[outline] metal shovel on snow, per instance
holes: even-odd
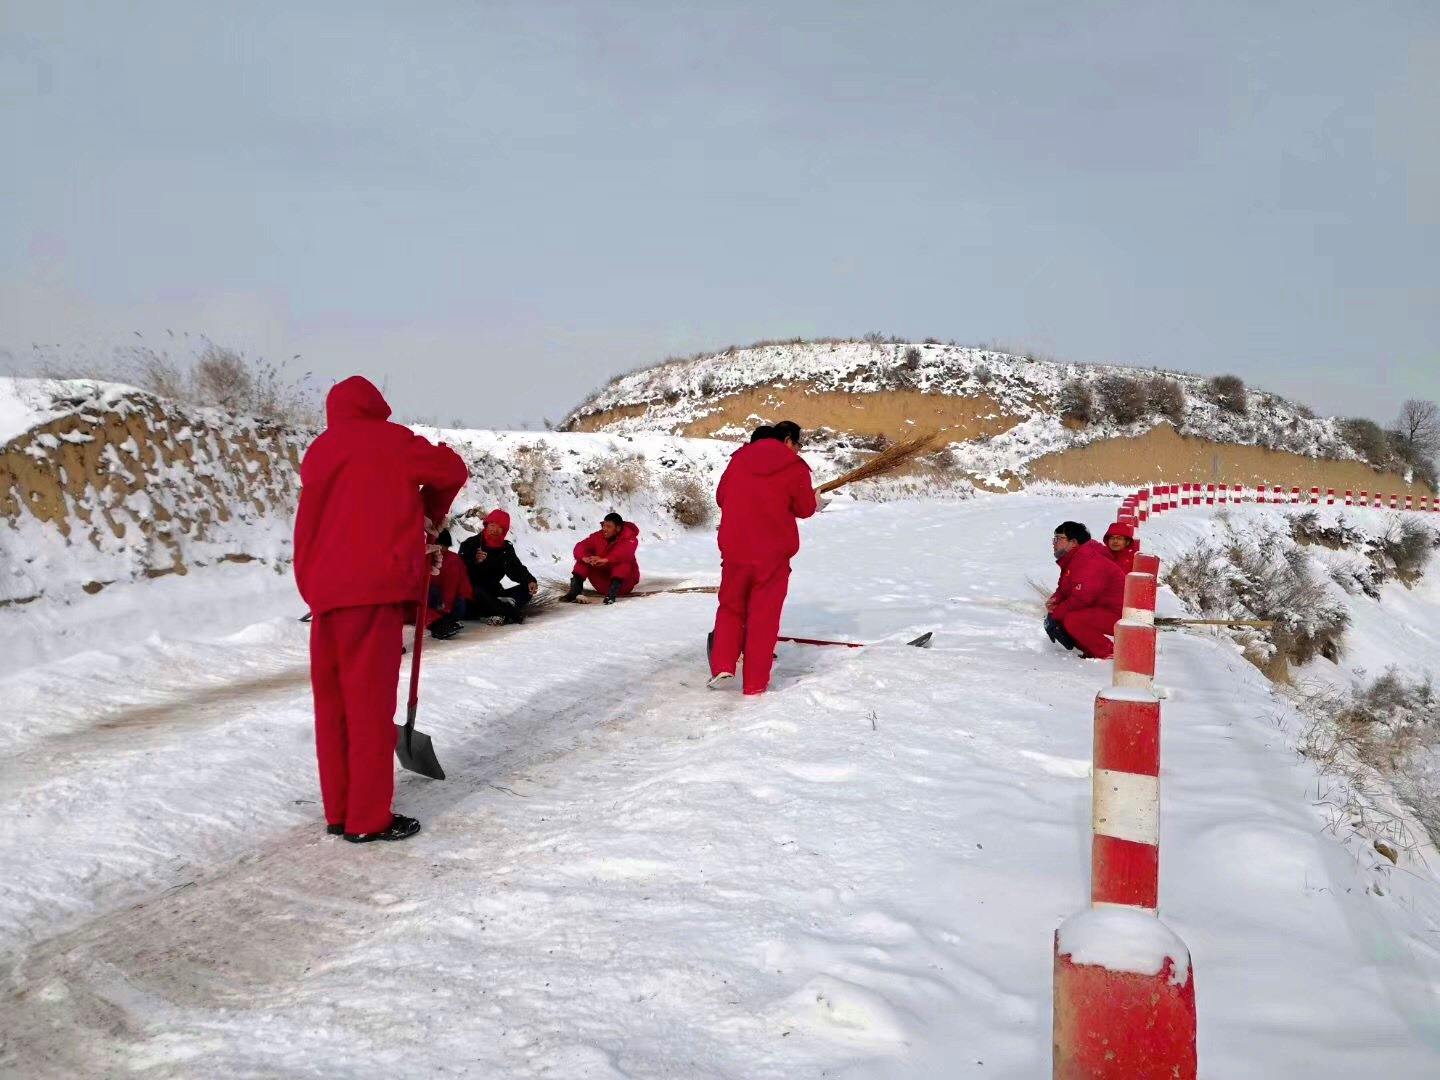
[[[430,736],[414,728],[418,705],[419,675],[427,612],[430,580],[426,576],[422,586],[422,594],[417,608],[406,718],[405,725],[396,724],[396,755],[403,769],[434,779],[444,780],[445,773],[436,756]]]

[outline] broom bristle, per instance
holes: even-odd
[[[933,431],[920,434],[901,442],[894,443],[857,467],[821,485],[818,490],[823,494],[848,484],[877,477],[894,471],[918,457],[931,447],[938,433]]]

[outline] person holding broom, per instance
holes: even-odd
[[[355,843],[403,840],[419,831],[419,821],[393,813],[396,698],[405,619],[417,609],[431,574],[426,538],[433,537],[469,474],[461,457],[443,444],[437,446],[388,419],[392,411],[377,388],[364,377],[352,376],[333,386],[326,399],[327,427],[307,450],[300,467],[302,486],[294,534],[294,571],[299,591],[311,610],[310,663],[320,784],[328,832]]]
[[[811,517],[819,507],[819,494],[812,484],[810,468],[800,455],[801,429],[792,421],[781,421],[733,454],[717,488],[716,501],[721,510],[718,542],[723,564],[711,653],[711,688],[719,688],[735,677],[742,650],[744,655],[743,688],[745,695],[761,695],[768,687],[783,605],[787,594],[791,559],[800,550],[797,520]]]

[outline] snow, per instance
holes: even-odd
[[[805,526],[783,627],[788,634],[880,642],[860,651],[780,645],[773,693],[757,699],[705,689],[704,642],[715,598],[674,594],[542,614],[520,628],[479,628],[426,648],[419,727],[433,735],[448,781],[399,776],[396,808],[422,818],[426,829],[409,843],[356,848],[324,836],[315,784],[301,603],[268,568],[228,567],[116,589],[98,629],[83,626],[111,589],[70,610],[74,646],[37,656],[0,676],[6,711],[0,845],[1,1071],[18,1075],[663,1077],[1035,1077],[1049,1070],[1051,934],[1087,905],[1093,697],[1109,683],[1110,665],[1079,660],[1047,642],[1030,580],[1053,582],[1048,535],[1061,519],[1105,523],[1115,502],[1062,493],[875,505],[841,500]],[[1319,774],[1292,750],[1293,709],[1227,641],[1201,634],[1163,634],[1162,917],[1194,955],[1202,1075],[1233,1079],[1440,1075],[1440,905],[1431,861],[1398,865],[1331,834],[1312,798]],[[640,552],[647,582],[716,579],[713,533],[661,529],[659,512]],[[0,622],[0,656],[36,631]],[[1416,593],[1410,616],[1434,621],[1433,595]],[[928,651],[900,643],[933,629]]]
[[[1078,965],[1102,967],[1110,971],[1152,976],[1160,973],[1168,962],[1171,968],[1169,979],[1174,985],[1183,986],[1189,981],[1190,955],[1184,943],[1156,917],[1132,909],[1104,907],[1078,913],[1065,921],[1057,932],[1058,953]]]

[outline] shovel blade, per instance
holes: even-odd
[[[445,779],[445,773],[436,756],[430,736],[418,730],[412,729],[407,733],[405,726],[396,724],[396,752],[400,765],[407,770],[434,779],[441,780]]]

